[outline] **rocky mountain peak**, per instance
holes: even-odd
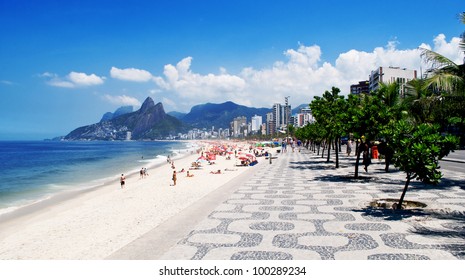
[[[153,107],[155,106],[155,104],[152,98],[151,97],[147,97],[143,103],[139,111],[139,112],[143,113],[148,111],[149,110]]]

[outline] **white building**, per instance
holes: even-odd
[[[275,133],[276,129],[276,125],[273,119],[273,112],[269,112],[271,113],[267,113],[266,117],[266,121],[267,129],[266,127],[267,133],[265,134],[270,135],[271,135]]]
[[[252,117],[251,122],[251,130],[252,132],[256,132],[260,130],[263,122],[262,120],[262,116],[260,116],[256,115]]]
[[[231,123],[232,135],[234,137],[246,136],[247,134],[248,129],[247,128],[247,120],[245,116],[240,116],[242,117],[235,117]]]
[[[283,131],[287,131],[287,127],[289,123],[291,115],[291,106],[289,105],[284,105],[284,106],[278,103],[276,103],[275,105],[274,103],[272,110],[274,127],[275,131],[273,131],[273,133],[278,131],[279,130]]]
[[[417,70],[409,70],[405,68],[395,67],[379,67],[379,68],[371,72],[369,79],[369,90],[370,92],[374,91],[378,89],[381,83],[387,84],[395,82],[399,83],[400,87],[400,93],[403,97],[404,93],[404,88],[406,83],[417,78]]]

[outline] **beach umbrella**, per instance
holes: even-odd
[[[203,156],[200,157],[195,161],[200,162],[207,162],[207,158],[206,158]]]

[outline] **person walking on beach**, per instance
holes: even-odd
[[[370,156],[368,143],[364,143],[362,147],[363,154],[363,158],[362,163],[364,165],[364,169],[367,173],[368,171],[367,169],[370,164],[371,164],[371,160]]]
[[[125,174],[121,174],[120,180],[121,188],[124,188],[125,184],[125,179],[126,179],[124,175]]]
[[[173,182],[173,186],[176,186],[176,179],[177,181],[176,175],[176,171],[173,171],[173,175],[172,178]]]
[[[349,139],[347,142],[347,156],[350,156],[352,149],[352,140]]]

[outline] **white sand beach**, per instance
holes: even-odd
[[[225,156],[217,156],[214,164],[202,163],[202,168],[197,170],[189,170],[191,163],[197,160],[201,154],[194,153],[183,157],[173,159],[177,176],[177,185],[172,187],[172,176],[173,170],[168,163],[148,171],[149,176],[141,179],[139,174],[128,177],[125,188],[121,189],[118,180],[112,183],[91,191],[84,192],[65,199],[56,199],[26,215],[22,215],[0,222],[0,259],[7,260],[26,259],[30,260],[43,259],[47,260],[56,259],[86,260],[103,259],[172,217],[190,205],[244,172],[251,172],[260,166],[246,167],[235,167],[236,161],[233,153],[229,161]],[[238,146],[248,150],[249,144],[240,142]],[[217,144],[203,142],[204,149]],[[187,169],[194,177],[186,177]],[[221,170],[221,174],[211,174],[211,172]],[[259,159],[261,164],[266,160],[263,158]],[[178,172],[184,168],[186,172]]]

